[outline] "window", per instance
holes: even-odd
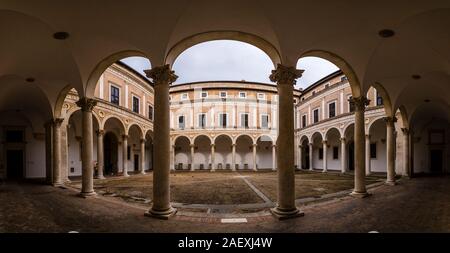
[[[328,84],[325,84],[325,89],[327,89],[330,85],[330,83],[326,83]]]
[[[119,88],[115,87],[116,86],[111,86],[110,89],[110,102],[114,104],[119,105]]]
[[[188,98],[188,93],[184,93],[181,95],[181,99],[183,100],[187,100]]]
[[[268,128],[269,116],[270,115],[261,115],[261,127],[264,128]]]
[[[319,155],[318,153],[319,157],[319,160],[323,160],[323,148],[319,148]]]
[[[305,128],[307,125],[307,121],[306,123],[307,118],[306,114],[302,116],[302,128]]]
[[[315,95],[316,91],[312,91],[312,95]]]
[[[219,126],[222,127],[226,127],[227,125],[227,114],[221,113],[223,114],[219,114]]]
[[[348,101],[349,99],[349,112],[354,112],[355,108],[354,109],[354,104],[351,102],[352,96],[349,96]]]
[[[139,113],[139,98],[134,96],[133,95],[132,111],[136,113]]]
[[[127,146],[127,160],[131,160],[131,146]]]
[[[246,92],[239,92],[239,98],[246,98],[247,96]]]
[[[335,146],[333,148],[333,159],[336,160],[338,159],[338,148],[339,147]]]
[[[240,126],[246,128],[250,127],[249,126],[248,122],[249,118],[249,114],[248,113],[244,113],[240,115],[241,120],[240,122]]]
[[[336,116],[336,102],[331,102],[333,103],[328,104],[328,115],[329,113],[328,117],[331,118]]]
[[[370,158],[372,159],[376,159],[377,157],[377,147],[376,143],[371,143],[370,146]]]
[[[341,82],[348,80],[347,79],[347,77],[346,76],[342,76],[341,78]]]
[[[295,97],[293,100],[294,105],[295,104],[297,103],[297,99]]]
[[[198,117],[198,126],[201,128],[205,128],[206,126],[206,114],[202,113],[203,114],[199,114]]]
[[[263,93],[258,93],[257,96],[258,99],[263,100],[265,99],[265,94]]]
[[[384,105],[383,104],[383,99],[377,91],[376,104],[378,106]]]
[[[185,117],[183,116],[179,116],[178,119],[178,123],[179,129],[184,129],[185,127]]]
[[[319,120],[319,109],[315,109],[313,112],[313,123],[317,123]]]
[[[208,92],[204,91],[202,91],[201,94],[201,98],[207,98],[208,96]]]
[[[148,116],[150,120],[153,120],[153,115],[154,111],[153,113],[153,108],[150,104],[150,106],[148,106]]]
[[[223,91],[222,90],[219,94],[220,98],[226,98],[227,96],[227,92]]]

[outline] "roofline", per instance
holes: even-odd
[[[339,69],[339,70],[336,71],[320,79],[314,83],[307,87],[303,90],[302,91],[303,94],[307,92],[316,87],[325,82],[325,81],[340,75],[343,74],[343,71]]]
[[[191,82],[185,83],[173,84],[169,87],[178,87],[186,85],[204,84],[211,83],[230,83],[249,84],[254,84],[264,86],[268,86],[272,88],[277,88],[277,86],[276,84],[257,82],[245,81],[241,81],[223,80],[215,80],[213,81],[201,81]],[[294,91],[301,92],[301,89],[298,89],[294,88]]]
[[[129,71],[136,75],[145,82],[152,87],[154,87],[153,83],[149,80],[142,74],[137,71],[125,63],[120,60],[115,63],[122,67],[123,67]]]

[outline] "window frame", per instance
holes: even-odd
[[[133,112],[139,114],[140,112],[140,97],[136,95],[132,94],[132,108],[131,108]],[[136,98],[138,102],[137,103],[137,111],[135,111],[135,100]]]
[[[307,126],[307,118],[308,118],[306,113],[302,115],[301,120],[302,120],[301,124],[302,128],[308,127]]]
[[[228,93],[225,91],[219,91],[219,97],[222,98],[227,98],[228,97]],[[225,94],[225,96],[222,96],[222,94]]]
[[[116,105],[121,106],[120,100],[121,94],[121,87],[117,85],[112,83],[113,82],[109,82],[109,102]],[[117,97],[118,103],[113,102],[112,99],[112,89],[114,88],[118,90],[118,99]]]
[[[264,114],[260,114],[260,127],[266,129],[270,128],[269,127],[270,117],[268,113],[262,113]],[[267,125],[265,128],[262,123],[263,123],[263,116],[267,116]]]
[[[181,98],[180,98],[182,101],[189,100],[189,94],[187,93],[182,93],[181,96]],[[185,94],[186,96],[184,99]]]
[[[312,110],[312,112],[313,116],[312,114],[313,121],[313,124],[318,123],[320,120],[320,107],[318,107]],[[317,122],[315,119],[315,112],[317,112]]]
[[[228,113],[220,112],[222,113],[218,113],[218,126],[222,128],[224,128],[228,127]],[[221,124],[222,115],[225,115],[225,125],[223,124]]]
[[[197,126],[200,128],[206,128],[207,124],[207,113],[198,113],[197,116]],[[204,115],[204,123],[203,127],[200,123],[201,121],[201,116]]]
[[[260,100],[266,100],[266,95],[267,94],[263,93],[259,92],[261,93],[257,93],[257,99]],[[262,98],[259,97],[262,95]]]
[[[250,119],[250,113],[246,112],[241,112],[243,113],[239,113],[239,127],[242,128],[249,128],[250,122],[249,123]],[[242,118],[243,115],[247,115],[247,125],[243,125]]]
[[[203,99],[208,98],[208,92],[206,91],[201,91],[200,94],[200,98]],[[204,98],[203,94],[207,94],[206,95]]]
[[[148,105],[148,109],[147,107],[148,111],[148,117],[152,122],[154,119],[154,109],[153,105],[149,104]]]
[[[238,94],[238,98],[242,99],[246,99],[247,97],[247,92],[241,92],[241,90]],[[245,94],[244,95],[242,98],[241,94]]]
[[[178,115],[177,119],[178,119],[177,123],[178,129],[181,129],[182,130],[186,128],[186,118],[184,114],[180,115]],[[183,127],[180,127],[180,118],[183,118]]]
[[[337,102],[336,100],[332,100],[332,101],[327,103],[328,117],[329,118],[333,118],[337,116]],[[330,116],[330,105],[331,105],[334,104],[334,116]]]

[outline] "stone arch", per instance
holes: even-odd
[[[189,136],[181,135],[176,136],[173,140],[173,144],[175,145],[175,143],[176,143],[178,139],[186,138],[189,142],[191,145],[192,141],[191,138],[187,137]]]
[[[325,138],[322,132],[317,131],[315,132],[311,135],[310,141],[313,142],[315,138],[319,137],[322,139],[320,140],[325,140]]]
[[[372,128],[372,127],[376,122],[380,120],[384,120],[385,117],[377,117],[373,119],[372,119],[368,125],[367,126],[367,130],[366,132],[367,134],[371,132]]]
[[[134,127],[136,127],[137,128],[140,135],[139,136],[140,138],[144,138],[145,137],[144,132],[142,128],[139,124],[135,123],[131,123],[133,124],[130,124],[128,128],[127,127],[126,132],[127,136],[129,134],[131,129]]]
[[[303,142],[306,138],[306,140],[309,144],[310,138],[305,134],[303,135],[301,135],[299,139],[301,144],[302,142],[303,144]]]
[[[352,122],[353,123],[349,123],[344,127],[343,132],[343,137],[347,137],[348,131],[350,131],[352,128],[354,131],[354,123]]]
[[[300,58],[310,56],[322,58],[329,61],[335,65],[341,70],[342,70],[345,75],[348,79],[352,92],[352,97],[359,97],[363,94],[362,91],[362,87],[358,77],[352,66],[343,58],[336,54],[332,52],[323,50],[310,50],[303,53],[297,59],[297,63]]]
[[[218,138],[222,136],[224,136],[228,137],[231,141],[233,144],[234,140],[233,137],[231,135],[227,134],[220,134],[218,135],[213,138],[212,139],[213,143],[215,143]]]
[[[323,139],[328,140],[328,137],[330,133],[334,130],[338,132],[339,133],[339,137],[342,137],[343,134],[342,133],[339,129],[335,127],[330,127],[332,128],[327,129],[324,136],[325,138]]]
[[[63,117],[62,116],[62,111],[64,104],[64,102],[69,92],[74,88],[78,95],[79,94],[81,93],[74,87],[70,85],[67,85],[60,91],[55,104],[54,111],[55,118]]]
[[[400,127],[405,128],[409,128],[409,120],[407,111],[405,106],[403,104],[396,109],[397,112],[398,110],[401,118],[402,126]]]
[[[240,134],[234,138],[233,143],[237,143],[237,140],[242,137],[246,136],[250,138],[252,140],[252,144],[256,144],[256,141],[251,135],[247,134]]]
[[[375,82],[372,86],[381,96],[383,100],[383,104],[386,116],[390,117],[394,115],[395,111],[393,109],[393,105],[392,105],[390,97],[383,85],[377,82]],[[370,87],[364,92],[367,93]]]
[[[196,170],[203,170],[207,169],[212,168],[211,157],[211,146],[212,142],[211,138],[207,135],[203,134],[200,134],[193,138],[193,143],[195,151],[194,156],[194,160],[193,169]]]
[[[120,133],[124,134],[128,132],[127,131],[126,125],[121,118],[114,115],[110,115],[104,118],[102,123],[100,129],[105,129],[105,127],[108,122],[109,121],[116,120],[118,123],[119,121]]]
[[[108,56],[99,62],[94,68],[91,72],[84,88],[84,96],[90,98],[94,97],[95,88],[96,88],[98,80],[99,80],[101,75],[103,74],[106,69],[114,63],[124,58],[135,56],[143,57],[149,59],[146,54],[140,51],[134,50],[125,50],[123,51],[117,52]]]
[[[271,43],[264,39],[258,36],[248,33],[236,31],[210,31],[212,32],[199,33],[186,38],[180,41],[170,48],[167,52],[165,59],[165,63],[170,65],[171,67],[179,55],[187,49],[197,44],[210,41],[219,40],[232,40],[244,42],[252,45],[257,47],[266,53],[272,61],[275,67],[281,63],[281,56],[278,50]]]
[[[270,142],[275,143],[274,137],[273,139],[271,136],[264,134],[262,134],[260,135],[256,138],[256,142],[261,138],[268,140],[266,141],[272,141]]]
[[[196,136],[192,138],[192,143],[195,143],[196,139],[201,137],[202,136],[203,136],[209,139],[212,144],[214,140],[208,135],[204,134],[200,134],[196,135]]]

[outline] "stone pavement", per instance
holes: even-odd
[[[320,203],[300,207],[305,213],[304,217],[291,220],[279,221],[268,215],[262,214],[253,218],[249,218],[247,223],[235,224],[231,223],[219,224],[208,219],[179,215],[172,219],[167,221],[158,220],[146,217],[142,208],[119,202],[107,201],[103,198],[95,198],[83,199],[76,196],[76,192],[68,189],[55,188],[50,186],[27,183],[9,183],[0,185],[0,232],[67,232],[71,231],[86,232],[359,232],[366,233],[370,231],[387,232],[450,232],[450,177],[426,177],[403,180],[397,186],[383,186],[371,189],[372,196],[364,199],[357,199],[350,197],[343,197]]]

